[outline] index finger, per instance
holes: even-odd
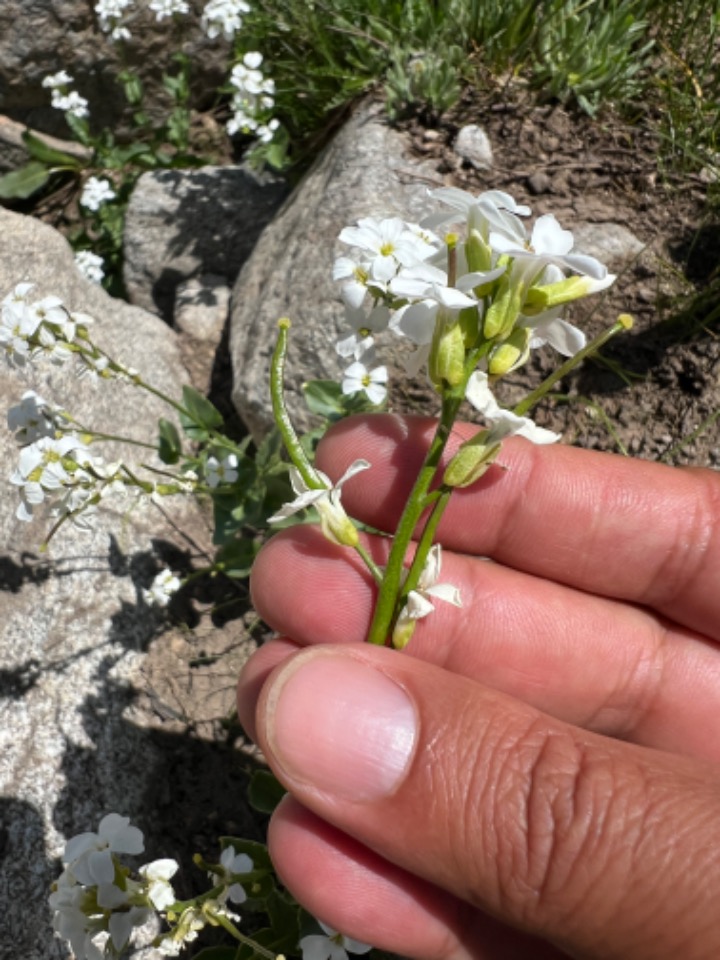
[[[720,536],[717,531],[720,514],[720,478],[711,470],[677,468],[564,446],[538,446],[514,437],[504,444],[497,463],[474,485],[454,493],[441,523],[437,535],[445,547],[461,552],[487,556],[510,567],[594,593],[645,605],[714,639],[720,639]],[[434,420],[381,414],[351,418],[332,427],[318,448],[318,466],[332,477],[339,476],[351,462],[361,456],[373,466],[360,481],[351,481],[343,487],[343,502],[351,515],[382,530],[393,531],[434,431]],[[448,445],[448,455],[478,427],[459,423]]]

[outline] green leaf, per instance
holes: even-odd
[[[221,850],[225,850],[228,847],[232,847],[237,855],[243,853],[248,855],[252,861],[254,871],[266,871],[273,874],[273,866],[266,845],[257,841],[229,836],[221,836],[219,840]]]
[[[270,771],[258,770],[253,773],[248,789],[248,800],[251,806],[260,813],[271,814],[275,809],[287,791]]]
[[[69,166],[79,170],[81,165],[78,159],[60,150],[54,148],[28,130],[25,130],[21,136],[30,154],[33,158],[47,164],[52,165]]]
[[[193,388],[185,385],[182,392],[182,403],[189,416],[181,415],[180,417],[183,428],[186,434],[193,439],[204,439],[209,431],[222,426],[223,420],[219,412],[209,400]]]
[[[50,177],[50,171],[46,165],[37,161],[33,161],[23,167],[0,177],[0,198],[10,199],[15,198],[25,198],[29,197],[42,188],[48,181]]]
[[[235,538],[221,547],[216,556],[215,562],[220,567],[226,576],[236,579],[244,578],[248,576],[258,550],[258,545],[250,538]]]
[[[329,419],[336,419],[345,415],[345,408],[341,386],[338,382],[330,380],[313,380],[302,385],[307,405],[311,412]]]
[[[162,418],[159,421],[159,444],[158,449],[160,458],[164,464],[174,464],[179,461],[182,450],[182,442],[178,431],[174,424],[166,419]]]

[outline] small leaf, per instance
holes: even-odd
[[[273,813],[280,801],[287,792],[277,779],[270,771],[258,770],[253,773],[248,789],[248,800],[251,806],[260,813],[269,814]]]
[[[252,539],[244,538],[235,538],[221,547],[216,556],[216,563],[225,575],[234,579],[241,579],[248,576],[258,550],[257,546]]]
[[[183,428],[186,434],[193,439],[205,439],[209,430],[222,426],[223,420],[219,412],[209,400],[193,388],[185,385],[182,392],[182,401],[188,415],[181,415],[180,417]]]
[[[39,190],[49,181],[50,171],[46,165],[37,161],[33,161],[23,167],[0,177],[0,198],[10,199],[15,198],[23,199],[29,197]]]
[[[162,418],[159,421],[159,445],[158,450],[160,458],[164,464],[174,464],[179,461],[182,450],[182,442],[178,431],[174,424],[166,419]]]
[[[313,380],[302,385],[307,405],[311,412],[329,419],[336,419],[343,416],[346,410],[342,401],[343,396],[340,384],[331,380]]]
[[[79,169],[80,163],[78,159],[60,150],[54,148],[28,130],[25,130],[21,136],[31,156],[35,159],[47,164],[53,165],[68,166]]]

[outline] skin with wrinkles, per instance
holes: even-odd
[[[417,958],[577,957],[704,960],[720,955],[720,927],[715,920],[720,881],[717,847],[720,836],[720,738],[716,735],[720,701],[720,594],[715,586],[720,558],[720,481],[709,471],[677,469],[564,447],[538,447],[511,439],[482,481],[454,496],[438,530],[443,552],[442,580],[460,587],[464,608],[438,603],[403,653],[362,644],[372,615],[374,586],[354,555],[329,543],[311,526],[281,532],[263,549],[253,574],[252,591],[258,611],[281,636],[258,651],[243,671],[239,687],[239,716],[291,793],[272,818],[270,849],[282,878],[307,908],[345,934]],[[343,490],[347,511],[378,529],[391,529],[432,432],[431,421],[380,415],[341,422],[320,444],[317,466],[335,479],[361,454],[373,468]],[[313,719],[332,716],[339,687],[373,690],[398,690],[392,701],[410,704],[416,730],[412,754],[390,791],[354,795],[352,757],[322,767],[325,736]],[[379,564],[387,554],[387,539],[368,536],[367,547]],[[352,727],[354,706],[349,692],[342,715]],[[458,424],[449,452],[469,433]]]

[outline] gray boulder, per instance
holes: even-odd
[[[246,167],[206,167],[196,170],[166,170],[144,174],[137,183],[128,206],[124,236],[124,279],[130,302],[172,320],[177,287],[189,279],[204,274],[220,275],[231,285],[256,243],[261,232],[280,206],[287,192],[284,182],[274,175],[257,173]]]
[[[177,742],[149,731],[146,714],[136,708],[137,690],[144,687],[144,666],[149,643],[159,634],[163,620],[144,602],[142,591],[165,564],[178,569],[195,555],[208,544],[206,524],[194,500],[177,497],[162,510],[148,501],[131,506],[121,501],[98,512],[92,531],[62,525],[45,555],[38,548],[50,525],[41,518],[30,524],[16,520],[17,489],[7,480],[19,456],[13,437],[0,427],[0,597],[0,838],[0,955],[35,960],[69,956],[69,948],[53,938],[47,896],[66,837],[95,828],[102,814],[113,810],[132,817],[150,836],[166,820],[182,819],[165,790],[171,776],[179,785]],[[94,338],[113,356],[130,364],[159,389],[176,398],[185,379],[174,332],[155,316],[115,300],[80,276],[64,238],[40,221],[0,210],[0,298],[22,280],[35,281],[37,297],[56,293],[68,306],[95,316]],[[69,410],[82,423],[153,445],[159,416],[168,416],[167,408],[155,397],[120,383],[78,380],[73,366],[32,365],[21,371],[8,366],[3,355],[0,394],[5,411],[29,388]],[[104,456],[121,455],[131,465],[154,458],[151,450],[121,445],[111,455],[102,444]]]
[[[260,437],[272,424],[268,382],[269,360],[275,345],[278,318],[289,316],[292,322],[288,372],[288,402],[300,430],[312,426],[301,393],[302,382],[310,378],[338,379],[342,367],[334,348],[343,314],[338,285],[332,281],[333,259],[347,249],[336,240],[342,228],[365,216],[398,216],[415,221],[427,212],[427,190],[443,185],[432,165],[411,158],[404,135],[391,129],[382,119],[382,108],[375,104],[361,107],[327,147],[261,237],[234,286],[231,313],[230,344],[234,378],[233,403],[254,437]]]

